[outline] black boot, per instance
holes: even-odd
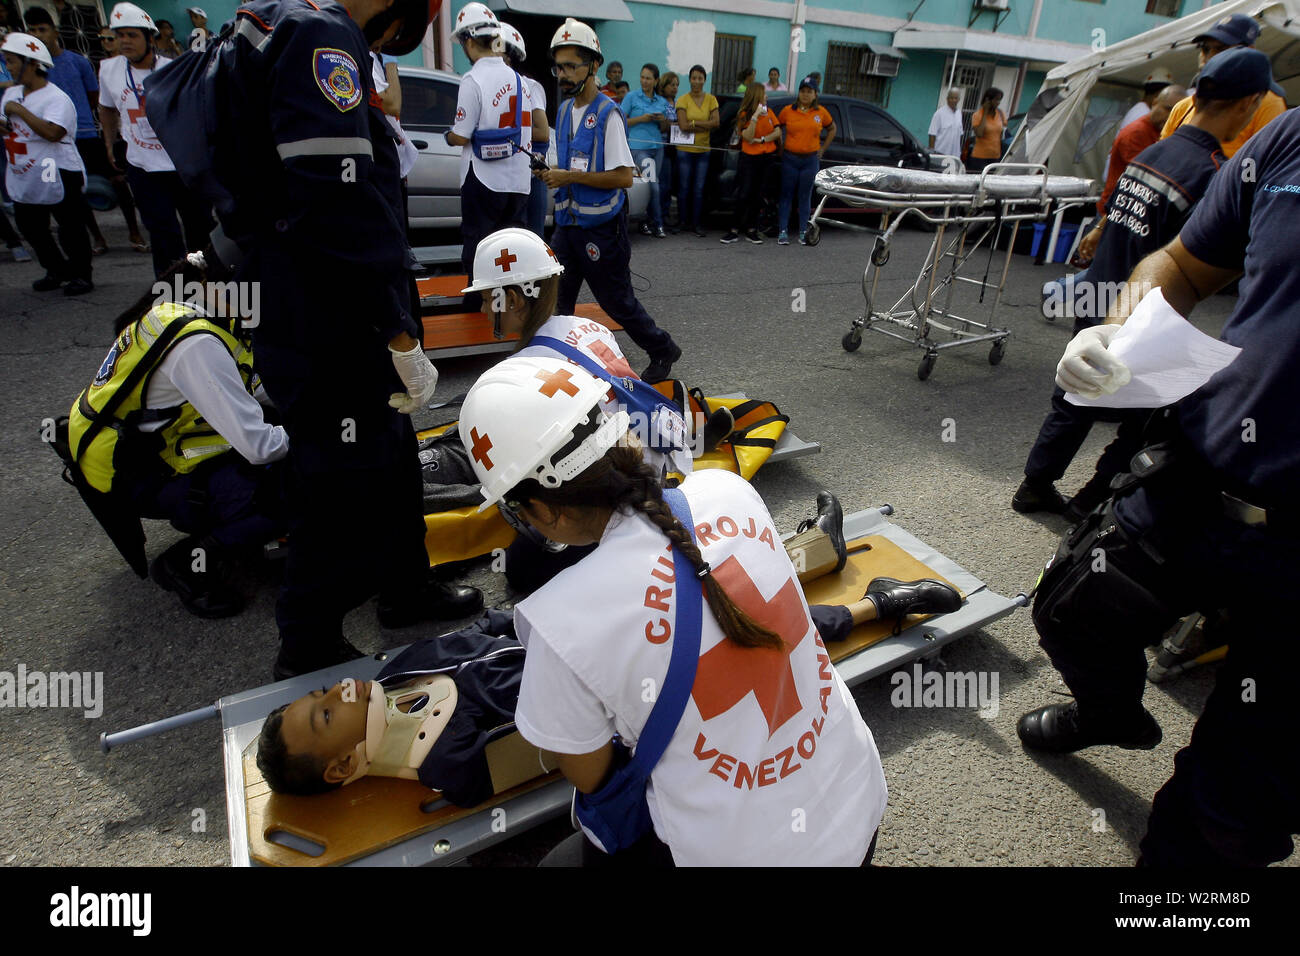
[[[837,562],[831,574],[842,571],[847,561],[847,548],[843,533],[843,517],[842,508],[836,496],[827,490],[817,493],[816,504],[818,513],[816,519],[806,519],[797,526],[796,533],[801,533],[815,527],[825,533],[829,538],[837,556]]]
[[[901,619],[910,614],[936,614],[954,612],[961,607],[962,601],[960,594],[950,585],[934,579],[921,579],[910,583],[887,577],[877,577],[870,582],[864,597],[876,605],[878,618],[882,620]]]
[[[648,384],[655,384],[667,379],[673,365],[683,355],[680,347],[670,341],[668,350],[652,358],[651,364],[641,373],[641,379]]]
[[[702,451],[709,452],[714,450],[733,432],[735,425],[735,419],[730,409],[726,407],[720,407],[712,412],[704,424],[702,434]]]
[[[236,615],[244,608],[245,598],[228,582],[229,562],[221,547],[210,540],[187,537],[164,551],[150,566],[150,575],[159,586],[178,595],[184,607],[192,614],[207,619],[215,619]],[[201,562],[202,570],[195,570],[195,562]],[[202,550],[201,556],[193,554],[196,549]]]
[[[1026,748],[1048,752],[1067,753],[1097,745],[1112,745],[1127,749],[1153,749],[1161,742],[1162,732],[1154,717],[1143,708],[1129,719],[1117,720],[1110,719],[1102,720],[1081,718],[1078,701],[1072,700],[1068,702],[1050,705],[1025,714],[1017,724],[1017,733]]]
[[[462,618],[476,613],[483,608],[483,593],[476,588],[430,580],[418,591],[380,596],[378,607],[378,620],[382,627],[389,628],[402,628],[427,620],[448,620]]]
[[[1012,508],[1019,513],[1031,513],[1043,511],[1060,514],[1066,509],[1066,502],[1050,482],[1042,483],[1026,478],[1019,487],[1012,500]]]

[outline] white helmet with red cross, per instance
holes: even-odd
[[[500,31],[500,23],[495,14],[485,5],[479,2],[470,2],[463,7],[457,15],[452,35],[453,39],[459,42],[472,38],[483,38],[497,36]]]
[[[522,36],[516,28],[504,21],[500,21],[500,29],[507,53],[521,62],[525,61],[527,57],[526,46]]]
[[[159,31],[152,17],[140,7],[131,3],[123,2],[115,5],[109,17],[109,26],[114,29],[125,28],[136,28],[151,32],[152,34],[157,35]]]
[[[506,497],[519,483],[530,477],[546,488],[554,488],[578,476],[624,438],[629,426],[628,413],[621,408],[612,415],[602,409],[610,386],[564,359],[514,356],[503,361],[480,376],[463,402],[459,431],[484,494],[480,512]]]
[[[556,49],[567,46],[573,46],[590,52],[598,64],[603,64],[603,56],[595,30],[585,23],[570,17],[556,31],[551,41],[550,50],[553,59]]]
[[[462,294],[516,285],[521,285],[526,296],[535,297],[540,293],[536,281],[562,273],[564,269],[548,244],[529,229],[510,227],[488,235],[477,245],[474,262],[474,282],[463,290]]]
[[[12,53],[23,58],[32,60],[48,68],[53,67],[52,59],[45,44],[34,36],[24,33],[16,32],[6,35],[0,51]]]

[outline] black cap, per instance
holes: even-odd
[[[807,75],[799,83],[799,89],[806,87],[810,88],[816,92],[819,90],[817,80],[811,75]]]
[[[1238,99],[1269,90],[1281,96],[1285,95],[1281,87],[1273,80],[1270,64],[1266,55],[1259,51],[1248,47],[1235,47],[1218,54],[1210,60],[1193,81],[1197,98],[1204,100],[1229,100]]]
[[[1229,47],[1242,46],[1253,46],[1262,30],[1255,19],[1244,14],[1233,14],[1220,19],[1210,29],[1194,38],[1194,43],[1206,38],[1215,40]]]

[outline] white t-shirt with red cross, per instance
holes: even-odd
[[[175,167],[154,132],[145,113],[146,98],[143,81],[151,73],[171,62],[170,58],[155,54],[153,68],[142,69],[131,64],[124,55],[105,59],[100,65],[99,80],[99,104],[117,109],[121,119],[121,134],[127,145],[127,161],[132,165],[147,172],[173,171]]]
[[[576,348],[611,374],[621,378],[639,379],[622,353],[613,332],[597,321],[569,315],[556,315],[547,320],[534,335],[558,339]],[[647,463],[661,473],[666,467],[683,475],[692,473],[693,461],[689,449],[675,452],[669,457],[646,446],[645,455]],[[544,345],[529,345],[519,351],[520,356],[547,358],[569,358]],[[611,415],[619,409],[612,388],[603,407]]]
[[[462,78],[452,132],[467,138],[476,130],[493,130],[513,126],[517,95],[515,71],[498,56],[481,57]],[[516,151],[509,158],[489,161],[475,156],[471,142],[463,147],[460,170],[460,181],[463,186],[471,165],[479,182],[493,192],[530,193],[532,179],[527,155]],[[533,100],[525,83],[520,111],[522,128],[517,143],[521,148],[531,150]]]
[[[746,481],[725,471],[707,470],[688,477],[681,485],[692,509],[697,541],[717,580],[740,607],[783,638],[785,650],[741,648],[725,637],[705,602],[697,675],[679,724],[649,782],[648,803],[657,836],[669,846],[677,865],[860,865],[883,814],[887,791],[879,755],[871,734],[816,631],[793,568],[760,497]],[[515,625],[527,652],[515,724],[531,743],[556,753],[583,754],[597,750],[616,734],[634,748],[668,670],[679,587],[667,538],[642,515],[612,518],[595,551],[516,606]]]
[[[22,86],[14,85],[5,90],[0,101],[0,110],[10,101],[17,101],[38,118],[64,128],[66,134],[57,142],[50,141],[39,135],[19,116],[9,116],[10,129],[4,137],[7,164],[5,185],[11,199],[17,202],[36,205],[52,205],[61,202],[64,197],[64,188],[58,170],[85,171],[73,139],[77,126],[75,106],[69,96],[51,82],[40,89],[29,92]]]

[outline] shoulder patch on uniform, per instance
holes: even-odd
[[[316,48],[313,57],[313,73],[318,86],[329,101],[342,112],[346,112],[359,104],[362,97],[362,86],[360,72],[354,58],[345,51],[333,48]]]
[[[107,354],[92,383],[92,387],[101,387],[107,384],[113,375],[119,358],[130,346],[132,341],[129,326],[115,342]]]

